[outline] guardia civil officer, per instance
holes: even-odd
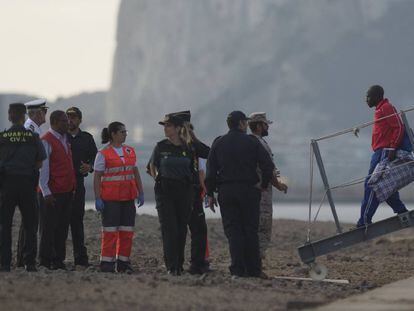
[[[93,163],[95,159],[97,151],[97,148],[92,135],[89,133],[80,129],[80,125],[82,121],[82,113],[78,107],[70,107],[66,112],[69,122],[68,136],[71,147],[73,163],[76,176],[76,189],[72,203],[70,225],[72,237],[74,261],[75,265],[83,266],[85,267],[89,265],[87,250],[84,240],[84,226],[83,221],[85,210],[85,192],[84,179],[89,173],[93,171]]]
[[[249,276],[254,277],[263,277],[259,250],[258,233],[261,191],[266,189],[272,177],[274,165],[268,153],[257,139],[246,134],[248,119],[242,111],[233,111],[228,116],[227,121],[229,132],[215,140],[211,148],[207,163],[206,184],[210,208],[214,209],[215,202],[214,192],[218,190],[218,197],[224,230],[229,243],[231,259],[230,271],[232,275],[239,277]],[[258,166],[262,171],[262,179],[258,187],[259,178],[256,170]]]
[[[161,227],[165,265],[169,273],[173,275],[180,275],[183,270],[185,244],[188,224],[192,208],[194,191],[193,189],[195,180],[198,176],[195,159],[198,157],[206,158],[210,149],[191,135],[188,126],[184,124],[185,120],[179,115],[183,112],[167,114],[159,124],[164,126],[164,133],[167,138],[157,143],[153,151],[150,164],[150,171],[156,182],[154,187],[157,210]]]
[[[25,128],[37,134],[41,137],[44,132],[42,126],[46,121],[46,116],[48,107],[46,105],[47,102],[46,99],[36,99],[25,103],[27,111],[28,117],[25,122],[24,125]],[[24,263],[23,257],[23,253],[24,237],[25,237],[23,224],[20,225],[19,235],[17,249],[17,267],[23,267]],[[34,217],[36,232],[36,241],[34,251],[34,256],[37,257],[37,235],[39,219],[39,213],[35,213],[35,219]],[[39,202],[40,189],[38,187],[38,182],[36,182],[35,186],[37,190],[36,201],[38,208]],[[38,176],[35,178],[38,179]],[[38,171],[35,172],[38,173]]]
[[[20,103],[10,104],[8,113],[9,119],[12,123],[11,128],[4,132],[0,133],[0,168],[1,174],[0,179],[2,183],[1,189],[0,212],[0,271],[10,271],[11,257],[11,233],[12,221],[16,204],[19,208],[21,213],[25,236],[24,244],[22,246],[23,260],[26,271],[36,271],[35,262],[36,227],[35,216],[37,212],[35,187],[37,180],[37,172],[46,156],[45,151],[38,135],[24,128],[26,109],[25,105]]]

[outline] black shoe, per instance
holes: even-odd
[[[88,260],[87,258],[85,259],[75,259],[74,263],[75,265],[76,266],[89,267],[90,265]]]
[[[130,262],[126,262],[119,260],[117,260],[116,269],[117,272],[120,273],[133,273],[134,271],[134,269],[132,267]]]
[[[115,271],[115,263],[113,262],[106,262],[102,261],[100,264],[100,271],[106,273],[114,273]]]
[[[50,269],[53,270],[58,270],[58,269],[62,270],[66,270],[66,267],[64,263],[62,262],[54,262],[53,264],[52,262]]]
[[[247,276],[257,278],[264,279],[270,279],[270,278],[267,274],[262,271],[263,272],[256,273],[252,273]]]
[[[181,272],[179,270],[175,269],[170,269],[169,271],[168,269],[168,274],[174,276],[180,276],[181,274]]]
[[[203,273],[202,268],[200,267],[195,266],[191,265],[187,271],[192,275],[202,275]]]
[[[11,270],[10,266],[8,265],[4,265],[6,266],[0,266],[0,272],[10,272]]]
[[[37,272],[36,266],[33,264],[28,264],[24,266],[25,270],[28,272]]]
[[[51,269],[51,264],[49,263],[44,262],[40,262],[39,265],[39,267],[43,267],[49,270]]]

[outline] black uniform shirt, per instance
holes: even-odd
[[[97,148],[92,135],[87,132],[79,130],[78,134],[74,136],[68,133],[69,140],[71,147],[74,168],[75,170],[77,179],[82,178],[88,174],[84,175],[80,173],[80,167],[83,162],[89,164],[93,167],[93,163],[95,159],[97,152]]]
[[[194,183],[196,180],[197,165],[199,163],[195,160],[199,157],[207,158],[209,151],[209,147],[200,142],[194,142],[190,148],[183,145],[176,146],[167,139],[157,142],[152,155],[150,161],[158,170],[158,174],[157,179],[164,178],[176,180],[183,182]]]
[[[14,125],[6,131],[0,133],[0,166],[2,166],[6,175],[20,175],[35,176],[37,171],[36,167],[36,163],[46,159],[46,153],[43,145],[38,135],[29,130],[25,129],[24,126]]]
[[[213,144],[207,161],[206,184],[208,194],[211,196],[219,185],[225,183],[246,183],[252,185],[259,183],[259,177],[257,173],[257,165],[262,170],[262,182],[261,187],[266,188],[272,177],[274,165],[268,153],[257,139],[248,135],[240,130],[230,130],[228,133],[216,139]]]

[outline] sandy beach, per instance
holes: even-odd
[[[70,238],[67,244],[67,259],[68,271],[52,271],[42,270],[37,273],[28,273],[21,269],[15,269],[10,273],[0,274],[0,310],[187,310],[298,310],[323,304],[372,289],[413,275],[414,267],[414,229],[407,229],[321,258],[317,261],[324,264],[329,268],[328,278],[347,279],[351,284],[341,284],[273,279],[265,280],[249,278],[232,280],[228,271],[229,257],[220,219],[208,219],[212,273],[201,276],[193,276],[187,273],[180,277],[167,276],[163,264],[161,243],[158,219],[152,216],[141,215],[137,217],[132,259],[135,274],[105,274],[98,272],[97,265],[99,260],[100,242],[100,217],[95,211],[87,211],[85,218],[86,241],[92,266],[83,271],[73,269],[73,258]],[[305,241],[306,222],[290,220],[274,220],[273,243],[264,264],[266,273],[270,276],[286,276],[307,277],[307,268],[301,264],[296,248]],[[320,222],[314,226],[314,238],[329,236],[335,233],[334,223]],[[13,233],[13,246],[17,244],[18,217],[15,217]],[[189,259],[189,246],[186,250]]]

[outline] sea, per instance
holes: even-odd
[[[300,203],[273,203],[273,219],[291,219],[304,221],[308,221],[309,217],[309,203],[305,202]],[[356,223],[359,217],[360,209],[360,203],[356,202],[357,203],[341,203],[335,204],[335,207],[338,218],[341,223]],[[319,209],[319,204],[314,204],[311,209],[311,220],[314,221],[316,216],[316,221],[334,221],[329,204],[324,204]],[[395,215],[392,210],[387,204],[383,203],[379,207],[374,217],[373,221],[377,221],[391,217]],[[157,216],[157,212],[155,206],[155,202],[145,202],[145,204],[137,209],[137,214],[140,215],[146,214],[147,215]],[[217,219],[221,217],[219,208],[216,207],[216,211],[212,212],[209,208],[205,208],[206,219]],[[89,200],[86,204],[86,209],[94,209],[94,202]],[[407,207],[410,210],[414,208],[414,204],[408,204]]]

